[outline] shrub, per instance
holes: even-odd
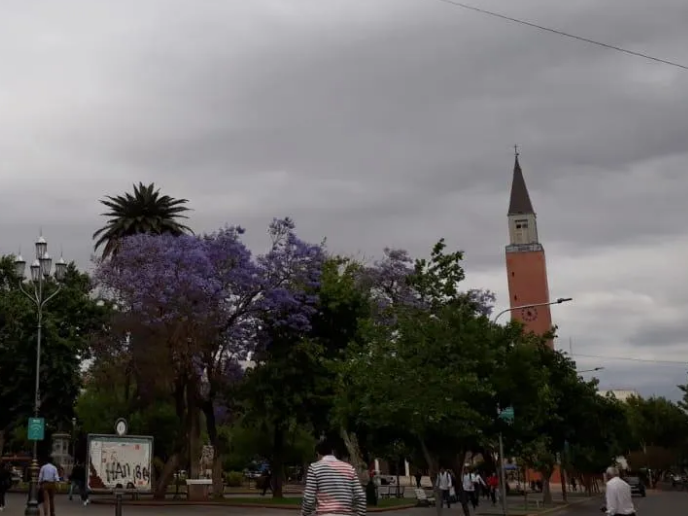
[[[243,473],[235,471],[225,472],[225,484],[229,487],[241,487],[243,480]]]

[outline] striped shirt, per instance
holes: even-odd
[[[302,516],[321,516],[328,515],[351,516],[366,516],[366,498],[355,470],[350,464],[336,459],[332,454],[324,457],[319,461],[311,464],[308,470],[303,498],[302,511]]]

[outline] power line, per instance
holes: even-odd
[[[628,357],[608,356],[584,354],[575,353],[570,355],[571,357],[591,358],[603,360],[613,360],[628,361],[655,364],[681,366],[688,369],[688,361],[681,361],[661,360],[640,358]]]
[[[480,8],[467,4],[453,0],[438,0],[438,1],[457,7],[465,9],[511,22],[523,25],[560,36],[565,37],[627,54],[632,56],[637,57],[682,69],[688,70],[688,66],[675,62],[659,58],[649,55],[584,37],[550,28],[527,21]]]

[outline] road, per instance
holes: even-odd
[[[214,515],[237,516],[247,514],[251,516],[297,516],[298,512],[273,509],[249,509],[234,507],[193,507],[185,506],[169,507],[139,507],[123,506],[123,516],[175,516]],[[688,516],[688,492],[648,492],[647,498],[634,498],[639,516]],[[114,515],[114,506],[92,505],[84,507],[77,501],[69,502],[66,496],[58,496],[57,501],[57,516],[107,516]],[[555,513],[562,516],[603,516],[599,509],[602,503],[602,497]],[[8,506],[1,516],[23,516],[26,495],[9,494]],[[391,516],[434,516],[434,509],[410,509],[385,513]],[[462,515],[460,507],[453,506],[450,511],[443,511],[444,514]]]
[[[298,512],[289,510],[250,508],[211,506],[174,506],[152,507],[137,507],[125,505],[122,510],[122,516],[211,516],[215,515],[234,516],[246,515],[255,516],[298,516]],[[84,507],[77,497],[71,503],[65,495],[56,496],[56,516],[114,516],[116,508],[112,505],[102,505],[94,504]],[[1,516],[23,516],[27,494],[8,494],[8,506]]]
[[[688,515],[688,493],[684,492],[660,491],[652,491],[648,493],[646,498],[635,497],[633,498],[636,509],[639,516],[681,516]],[[589,502],[571,507],[563,511],[556,513],[562,516],[603,516],[599,509],[603,502],[603,497]]]

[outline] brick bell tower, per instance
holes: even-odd
[[[527,330],[541,335],[551,330],[552,322],[550,306],[517,309],[521,306],[550,302],[545,253],[544,249],[538,238],[536,213],[533,208],[519,161],[518,147],[515,147],[515,159],[508,215],[509,243],[506,247],[506,263],[510,304],[512,318],[522,322]],[[553,349],[553,341],[547,342]]]

